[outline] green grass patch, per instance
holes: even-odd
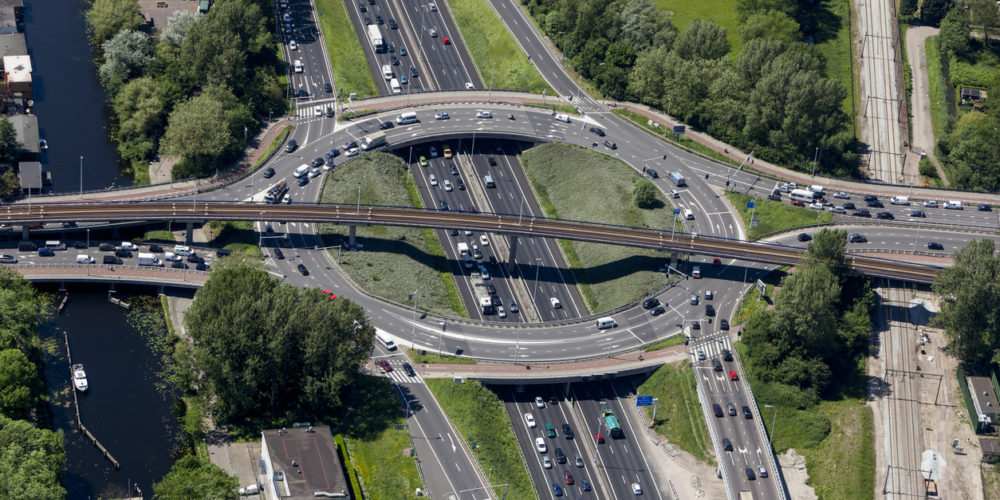
[[[423,364],[477,364],[476,358],[463,357],[459,357],[448,355],[441,355],[423,350],[408,349],[408,354],[414,363]]]
[[[549,102],[526,102],[522,105],[549,109],[558,112],[569,114],[578,114],[576,107],[568,104],[553,104]],[[552,102],[556,102],[555,97]]]
[[[673,346],[681,344],[684,342],[685,338],[683,335],[677,335],[645,347],[643,351],[648,352],[659,350]]]
[[[252,221],[210,221],[204,229],[208,240],[208,246],[225,249],[234,252],[239,252],[258,257],[263,256],[258,246],[258,234],[254,229]]]
[[[828,34],[828,38],[817,40],[815,47],[827,60],[826,74],[828,78],[839,81],[847,92],[845,99],[842,104],[842,109],[853,127],[857,118],[854,108],[857,93],[856,76],[857,67],[852,62],[851,24],[852,20],[852,0],[825,0],[816,3],[815,12],[822,27],[820,31]]]
[[[684,27],[696,18],[709,19],[728,30],[727,38],[731,46],[731,53],[735,54],[741,50],[743,42],[739,34],[739,21],[736,9],[737,0],[706,0],[695,2],[688,0],[653,0],[660,10],[665,11],[673,16],[673,22],[680,32]]]
[[[340,119],[349,121],[357,118],[361,118],[379,113],[377,109],[367,109],[365,110],[355,111],[351,111],[344,113],[340,114]]]
[[[702,144],[691,139],[685,135],[676,136],[668,132],[664,136],[665,128],[665,124],[659,124],[659,129],[649,124],[649,119],[642,115],[627,109],[616,108],[612,110],[618,116],[631,122],[638,127],[650,134],[662,140],[671,144],[676,145],[708,157],[719,162],[731,165],[737,165],[733,160],[718,152]],[[744,166],[744,170],[750,170],[750,169]]]
[[[176,243],[173,233],[167,230],[149,230],[140,238],[137,239],[136,243],[141,242],[164,243],[169,243],[171,244]]]
[[[739,213],[748,232],[750,240],[756,240],[761,236],[802,226],[812,226],[818,224],[831,224],[833,219],[829,212],[794,206],[780,202],[758,198],[742,193],[727,191],[726,195]],[[753,211],[753,218],[759,220],[759,226],[751,227],[750,221],[751,209],[747,208],[747,201],[756,201],[756,207]]]
[[[161,295],[160,300],[163,313],[170,338],[176,338],[177,335],[170,315],[169,308],[168,300],[166,295]]]
[[[324,40],[338,88],[345,97],[352,93],[356,93],[358,97],[367,97],[376,96],[377,92],[369,65],[361,45],[363,37],[359,38],[346,11],[344,2],[337,0],[314,0],[321,24]]]
[[[489,86],[492,79],[492,88],[499,89],[521,90],[540,94],[544,90],[551,94],[555,93],[528,60],[526,55],[517,44],[508,30],[485,0],[450,0],[448,4],[470,53],[478,68],[485,85]]]
[[[361,287],[374,294],[402,303],[409,303],[408,293],[418,290],[417,309],[443,314],[467,316],[442,247],[434,231],[429,229],[386,226],[358,226],[356,235],[363,248],[359,252],[341,251],[339,264]],[[325,203],[357,203],[359,190],[362,204],[405,206],[420,206],[403,161],[398,157],[384,153],[372,153],[350,161],[325,175],[321,201]],[[349,227],[321,223],[319,230],[328,245],[348,244]],[[338,249],[331,249],[332,256],[337,259]]]
[[[135,186],[143,185],[147,185],[151,184],[151,177],[149,171],[149,161],[133,161],[130,165],[132,171],[134,183]]]
[[[425,382],[466,443],[477,443],[481,470],[492,470],[492,484],[507,484],[507,499],[537,499],[505,409],[498,396],[477,381],[457,383],[450,379],[426,379]],[[495,495],[498,499],[504,492],[504,487],[496,488]]]
[[[653,430],[701,461],[714,466],[715,460],[712,451],[713,447],[697,394],[695,376],[688,360],[662,366],[640,385],[637,394],[652,395],[658,399],[657,419],[653,422]],[[646,407],[647,417],[652,419],[653,407]]]
[[[759,311],[766,310],[767,307],[773,305],[774,290],[787,273],[791,266],[783,266],[765,275],[761,280],[765,283],[765,292],[763,297],[755,287],[749,290],[745,296],[741,304],[740,309],[732,321],[733,325],[739,325],[745,323],[751,316]]]
[[[415,489],[424,487],[417,468],[416,460],[403,450],[411,448],[410,434],[404,426],[400,431],[394,427],[406,423],[397,394],[393,390],[388,379],[377,376],[361,376],[358,385],[358,396],[353,404],[350,419],[358,424],[343,427],[348,455],[358,474],[365,497],[373,499],[393,499],[414,498]]]
[[[926,65],[929,85],[930,107],[933,131],[936,138],[945,137],[948,120],[947,112],[946,85],[941,63],[939,48],[939,35],[929,36],[925,41]]]
[[[559,143],[538,145],[522,154],[521,161],[547,216],[630,226],[669,229],[673,220],[672,207],[660,191],[656,193],[658,206],[652,209],[637,209],[632,201],[632,185],[640,177],[633,169],[621,161],[587,149]],[[564,240],[559,240],[560,244],[574,273],[581,292],[592,312],[611,309],[633,301],[664,286],[663,274],[656,271],[669,258],[664,254],[650,250]]]

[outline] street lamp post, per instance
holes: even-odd
[[[84,157],[82,154],[80,157],[80,195],[82,199],[83,191],[83,161]]]
[[[415,314],[417,299],[418,289],[413,291],[410,295],[410,297],[413,302],[413,319],[411,325],[411,348],[415,349],[414,345],[415,331]]]
[[[532,300],[537,308],[538,305],[537,300],[537,291],[539,274],[540,268],[540,264],[542,260],[541,258],[536,258],[536,273],[535,282],[532,295]],[[539,317],[540,320],[540,314]]]
[[[772,446],[773,448],[773,431],[776,418],[777,411],[777,407],[772,405],[769,405],[765,404],[765,408],[773,408],[774,412],[772,420],[771,430],[769,432],[769,442]]]

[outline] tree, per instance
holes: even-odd
[[[698,59],[717,59],[726,55],[730,48],[727,38],[727,30],[710,20],[696,18],[687,25],[674,42],[673,51],[682,58],[687,60]]]
[[[648,179],[642,178],[633,183],[633,191],[632,195],[635,206],[641,209],[646,209],[655,207],[658,201],[656,196],[657,190],[654,184]]]
[[[0,164],[15,165],[20,157],[20,152],[23,147],[21,143],[18,142],[16,132],[12,122],[5,116],[0,116]]]
[[[60,500],[66,497],[66,492],[61,484],[62,472],[65,461],[65,453],[62,433],[33,427],[29,422],[22,420],[12,420],[0,414],[0,497],[9,500]]]
[[[39,315],[39,306],[33,286],[11,267],[4,266],[0,268],[0,350],[13,348],[25,352],[30,352],[40,346],[37,334],[37,326]]]
[[[947,13],[953,7],[953,0],[922,0],[920,11],[920,18],[922,22],[928,25],[937,26]]]
[[[15,418],[25,418],[35,404],[38,393],[38,373],[36,368],[19,349],[7,349],[0,351],[0,414]]]
[[[154,141],[163,134],[163,104],[156,81],[149,77],[135,78],[125,84],[115,97],[113,103],[115,114],[120,119],[114,131],[115,138],[119,145],[118,149],[123,159],[131,162],[136,161],[148,160],[156,150]]]
[[[967,113],[960,118],[949,137],[950,147],[947,161],[956,167],[956,184],[962,187],[979,190],[996,191],[1000,190],[1000,144],[996,140],[996,131],[1000,124],[1000,120],[992,113]]]
[[[94,0],[93,4],[86,14],[86,18],[91,32],[91,36],[94,42],[99,45],[110,39],[121,30],[133,30],[143,23],[143,19],[137,0]]]
[[[916,12],[918,7],[918,0],[901,0],[899,6],[899,12],[900,16],[905,17],[909,17],[913,16]]]
[[[621,34],[620,41],[627,43],[635,52],[650,46],[653,41],[655,33],[661,28],[663,15],[652,0],[624,0],[619,7],[617,18]]]
[[[985,46],[989,46],[990,42],[990,33],[1000,25],[1000,11],[995,1],[991,0],[967,0],[963,3],[969,8],[969,14],[967,18],[975,23],[975,25],[981,28],[983,33]],[[949,12],[959,9],[959,7],[954,7]]]
[[[739,27],[742,39],[746,42],[756,39],[764,39],[787,43],[795,41],[801,37],[798,23],[786,14],[775,10],[769,10],[761,12],[757,12],[749,16]]]
[[[239,483],[236,477],[227,475],[225,471],[207,460],[203,460],[193,455],[185,455],[176,461],[162,481],[153,485],[153,500],[160,500],[235,500],[239,497],[238,493]]]
[[[746,20],[752,15],[756,13],[772,10],[781,12],[790,17],[794,15],[799,7],[799,2],[795,0],[737,0],[736,9],[741,20]]]
[[[0,166],[0,200],[7,201],[13,201],[21,192],[19,180],[12,167],[4,167]]]
[[[994,241],[987,239],[972,241],[954,255],[954,264],[938,272],[938,283],[932,287],[942,300],[940,310],[933,320],[933,324],[945,329],[949,351],[963,361],[975,363],[999,362],[1000,336],[1000,291],[995,285],[1000,279],[1000,258],[996,255]]]
[[[970,48],[971,39],[968,22],[968,14],[964,8],[956,6],[951,9],[942,21],[940,27],[940,42],[942,49],[951,51],[958,55],[962,55],[968,52]]]
[[[151,50],[152,46],[149,36],[142,32],[130,30],[122,30],[103,44],[105,63],[99,68],[99,74],[103,83],[114,95],[126,81],[139,74],[152,58]]]
[[[843,230],[824,228],[816,234],[808,246],[802,262],[808,265],[824,265],[836,274],[843,276],[847,269],[844,254],[848,234]]]
[[[258,4],[242,1],[229,0],[215,2],[211,10],[199,20],[191,24],[184,37],[179,58],[179,67],[183,72],[182,77],[195,86],[204,86],[208,84],[223,85],[232,90],[237,96],[241,96],[252,75],[253,61],[264,58],[264,54],[273,50],[276,41]]]
[[[669,49],[663,46],[655,46],[640,52],[637,56],[632,70],[629,76],[628,92],[642,103],[649,105],[657,105],[665,92],[666,83],[664,78],[665,70],[664,65],[668,59]]]
[[[184,39],[191,26],[202,15],[186,10],[176,10],[168,19],[168,27],[162,31],[161,40],[169,43],[176,47],[181,47]]]
[[[342,409],[342,397],[358,376],[358,368],[372,348],[374,329],[368,324],[361,306],[342,298],[332,301],[317,289],[299,289],[282,283],[267,273],[259,263],[233,258],[217,262],[209,279],[184,317],[192,339],[193,370],[201,370],[204,374],[202,385],[216,400],[213,413],[222,421],[239,420],[252,416],[293,414],[299,417],[326,415]]]
[[[164,155],[179,156],[188,160],[200,162],[209,169],[213,167],[217,168],[222,164],[218,161],[225,152],[232,150],[234,140],[224,114],[225,110],[221,102],[207,94],[202,94],[177,105],[168,117],[168,124],[160,146],[160,153]],[[200,175],[205,175],[210,171],[202,171]]]

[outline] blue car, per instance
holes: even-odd
[[[300,186],[304,186],[309,183],[309,179],[308,176],[304,175],[298,179],[297,184]]]
[[[39,248],[38,251],[38,256],[55,256],[54,251],[48,248]]]
[[[555,483],[553,483],[553,494],[558,497],[563,495],[563,493],[562,489],[559,484]]]
[[[400,80],[399,80],[401,84],[408,84],[408,80],[405,74],[401,74],[400,76]]]

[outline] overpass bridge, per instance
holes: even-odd
[[[85,265],[70,263],[63,264],[25,264],[9,266],[29,281],[40,283],[51,283],[82,282],[130,285],[140,285],[197,289],[203,286],[209,276],[209,272],[165,267],[133,266],[118,265],[112,266],[104,266],[97,264]]]
[[[80,222],[137,220],[186,222],[191,225],[212,220],[256,220],[269,222],[290,221],[350,225],[353,246],[354,228],[359,225],[380,225],[496,232],[508,235],[511,239],[510,266],[516,259],[517,237],[523,236],[556,238],[646,248],[673,253],[699,254],[783,265],[795,265],[804,253],[804,249],[771,243],[753,242],[659,229],[652,229],[497,213],[476,213],[353,204],[311,204],[277,205],[231,202],[167,202],[106,203],[49,203],[32,205],[7,205],[0,209],[0,221],[14,226],[48,222]],[[846,260],[850,269],[859,274],[924,283],[934,283],[939,267],[874,257],[848,254]]]

